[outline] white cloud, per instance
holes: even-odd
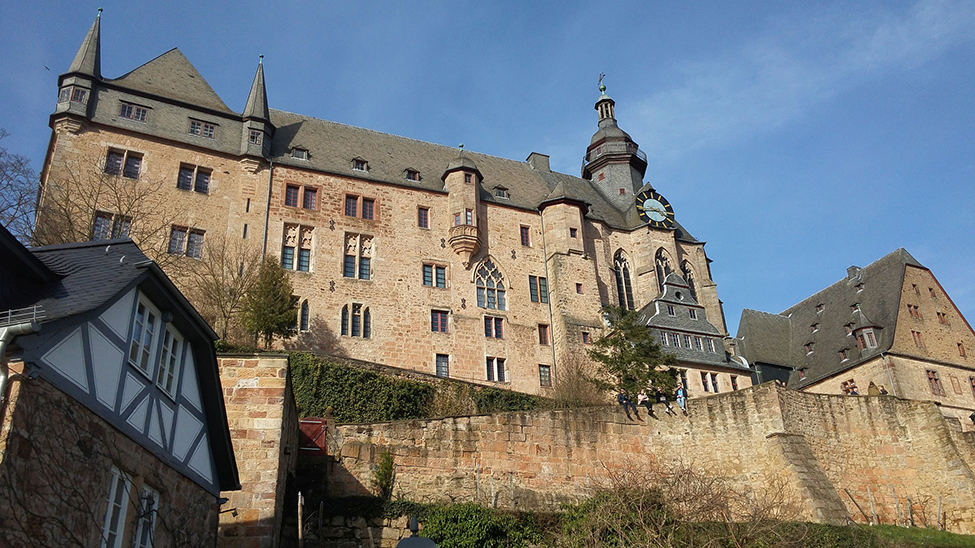
[[[832,13],[813,19],[780,20],[771,25],[766,35],[720,57],[687,62],[683,66],[684,85],[655,93],[637,107],[638,118],[631,122],[634,133],[654,136],[645,148],[670,157],[678,156],[702,147],[714,146],[768,132],[803,115],[811,107],[844,91],[893,71],[917,68],[958,46],[975,41],[975,2],[949,2],[921,1],[905,12]]]

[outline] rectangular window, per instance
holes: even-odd
[[[718,377],[717,373],[710,373],[711,378],[711,382],[713,390],[715,393],[719,392]]]
[[[454,226],[459,226],[461,223],[461,214],[459,213],[455,213],[454,216]]]
[[[699,351],[703,351],[703,342],[701,337],[694,337],[694,348]]]
[[[694,309],[689,309],[689,315],[690,319],[695,320],[697,320],[697,311]]]
[[[467,184],[471,184],[472,182],[472,175],[468,173],[465,173],[464,176],[464,182]]]
[[[135,548],[153,548],[153,536],[160,499],[159,494],[156,490],[144,485],[137,504],[138,512],[138,519],[134,544]]]
[[[371,267],[371,258],[373,253],[372,242],[372,237],[366,235],[345,233],[345,252],[343,266],[343,276],[349,278],[357,278],[361,280],[368,280],[372,279]]]
[[[356,261],[355,256],[351,255],[347,255],[344,257],[343,274],[344,277],[353,278],[355,277],[355,271]]]
[[[193,185],[194,171],[193,166],[180,165],[177,181],[177,189],[190,191]]]
[[[175,398],[175,389],[177,384],[179,369],[182,359],[182,339],[180,335],[170,327],[167,327],[163,336],[162,345],[162,350],[159,367],[156,380],[157,385],[165,392]]]
[[[445,378],[449,377],[449,356],[444,354],[436,354],[436,376]]]
[[[423,264],[423,285],[430,287],[445,288],[446,285],[445,274],[446,267],[437,265]]]
[[[660,334],[660,344],[664,346],[669,346],[669,344],[668,337],[666,332],[661,331],[659,334]]]
[[[581,283],[577,283],[575,284],[576,288],[576,293],[578,294],[582,294],[583,292],[583,288]]]
[[[131,224],[131,219],[130,217],[104,212],[97,212],[93,220],[91,240],[118,239],[128,237]]]
[[[67,101],[85,104],[87,103],[88,91],[82,88],[71,86],[62,88],[59,94],[59,102],[65,102]]]
[[[533,302],[544,303],[548,303],[547,279],[543,277],[529,276],[529,280],[530,300]]]
[[[202,253],[205,231],[197,229],[190,229],[186,227],[172,226],[168,247],[168,253],[174,255],[184,255],[191,258],[198,259],[202,259]]]
[[[675,347],[676,348],[680,348],[680,337],[678,334],[674,333],[670,333],[669,335],[669,339],[670,345]]]
[[[716,353],[715,346],[713,339],[707,338],[706,341],[707,348],[710,353]]]
[[[133,321],[130,344],[129,363],[147,375],[151,375],[151,357],[153,352],[158,326],[159,312],[140,300]]]
[[[924,345],[921,333],[916,331],[911,331],[914,342],[917,348],[924,348]]]
[[[689,349],[691,348],[691,337],[688,335],[683,335],[683,347]]]
[[[353,169],[359,171],[367,171],[367,162],[363,160],[359,159],[355,159],[353,162]]]
[[[731,387],[733,391],[737,391],[738,389],[737,376],[731,375],[730,377]]]
[[[577,229],[575,228],[570,228],[569,230],[571,239],[572,238],[577,238]]]
[[[363,198],[362,201],[362,218],[370,220],[374,219],[375,199]]]
[[[215,124],[191,119],[190,122],[190,128],[189,133],[195,135],[201,136],[206,138],[213,139],[215,135]]]
[[[957,346],[958,352],[960,357],[966,357],[965,349],[963,343],[959,342],[958,341]]]
[[[358,196],[346,195],[345,200],[345,216],[355,217],[357,216],[358,208]]]
[[[129,103],[121,103],[119,113],[119,117],[140,122],[146,122],[147,118],[148,109]]]
[[[311,210],[315,210],[317,207],[317,188],[306,188],[304,189],[302,205],[303,209]]]
[[[846,361],[848,358],[847,352],[844,348],[843,350],[838,351],[841,362]]]
[[[285,206],[290,207],[297,207],[298,205],[299,187],[294,185],[287,185],[285,191]]]
[[[668,316],[672,317],[676,316],[676,311],[674,306],[672,305],[667,305],[667,310]]]
[[[362,305],[357,303],[353,303],[352,308],[351,337],[358,337],[362,336]]]
[[[505,382],[505,370],[504,368],[505,358],[486,357],[486,379],[489,381]]]
[[[282,267],[288,270],[292,270],[294,267],[294,262],[295,248],[292,246],[283,246],[282,251]]]
[[[484,327],[485,337],[491,338],[502,339],[503,337],[503,318],[498,317],[484,316]]]
[[[417,226],[421,228],[429,228],[429,208],[419,207],[417,211],[418,211],[417,220]]]
[[[122,544],[122,537],[125,525],[125,516],[129,501],[129,489],[130,485],[128,479],[119,469],[113,466],[111,470],[111,480],[105,517],[103,527],[102,548],[119,548]]]
[[[436,310],[431,310],[431,331],[433,332],[448,333],[448,311]]]
[[[465,224],[471,226],[475,225],[474,224],[473,217],[473,210],[469,209],[465,209]]]
[[[371,277],[371,258],[363,256],[360,256],[359,261],[359,273],[358,278],[362,280],[369,280]]]
[[[551,370],[551,366],[547,365],[538,365],[540,387],[552,387]]]
[[[261,145],[263,138],[263,133],[259,130],[253,129],[249,129],[248,142],[255,145]]]
[[[708,374],[705,372],[701,372],[700,374],[704,392],[711,392],[710,387]]]
[[[582,338],[582,344],[587,345],[591,344],[591,336],[589,332],[585,331],[581,332]]]
[[[494,364],[494,359],[490,357],[485,358],[486,376],[486,380],[491,381],[495,381]]]
[[[549,329],[549,325],[545,324],[538,324],[538,339],[540,345],[546,345],[546,346],[550,344]]]
[[[406,179],[408,180],[415,181],[419,181],[420,179],[420,175],[418,171],[414,170],[407,170],[406,173]]]
[[[298,250],[298,261],[296,270],[304,272],[308,272],[310,269],[310,254],[311,250],[303,248]]]
[[[197,229],[193,229],[189,231],[188,235],[186,251],[186,256],[195,259],[201,259],[205,232]]]
[[[942,396],[946,395],[944,390],[937,371],[931,370],[926,371],[929,384],[932,394]]]
[[[521,245],[526,246],[531,246],[530,237],[530,232],[529,227],[525,226],[520,226],[520,233]]]
[[[142,155],[129,151],[125,151],[109,150],[107,154],[104,172],[111,175],[120,175],[127,178],[134,179],[138,179],[140,174],[141,169]]]

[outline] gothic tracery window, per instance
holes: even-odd
[[[614,269],[619,305],[624,308],[631,310],[635,309],[633,294],[630,277],[630,270],[627,259],[624,252],[621,250],[615,254],[614,261]]]
[[[503,276],[492,260],[488,259],[477,270],[475,276],[475,280],[477,291],[477,306],[481,308],[505,310],[506,306],[505,296],[506,288],[503,278]]]

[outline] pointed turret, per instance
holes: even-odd
[[[270,154],[270,142],[275,129],[270,120],[269,108],[266,91],[263,64],[263,55],[260,55],[258,67],[242,115],[244,122],[242,137],[242,150],[245,155],[268,158]],[[259,164],[252,163],[250,167],[256,170]]]
[[[83,129],[89,118],[89,100],[93,93],[95,84],[101,80],[100,63],[100,16],[103,9],[99,8],[98,13],[67,72],[60,75],[58,84],[59,90],[57,105],[51,121],[52,127],[57,131],[79,132]]]
[[[473,160],[464,154],[463,145],[460,145],[459,155],[449,163],[442,176],[445,188],[448,192],[449,211],[453,218],[449,233],[449,243],[456,254],[460,256],[465,267],[469,267],[472,259],[480,249],[480,232],[478,227],[479,203],[479,192],[482,176]]]
[[[263,55],[261,55],[259,63],[243,113],[244,119],[254,119],[269,122],[270,118],[267,98],[265,84],[263,64]]]
[[[582,177],[591,181],[594,188],[619,210],[624,211],[635,205],[634,197],[643,185],[642,181],[647,168],[646,156],[628,134],[618,127],[614,111],[615,101],[606,94],[606,87],[600,75],[599,89],[601,93],[595,105],[599,117],[598,128],[592,138],[585,157],[582,170]]]
[[[100,18],[102,10],[100,7],[98,13],[83,42],[68,70],[66,74],[83,74],[97,79],[101,79],[100,64]]]

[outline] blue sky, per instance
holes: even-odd
[[[678,218],[694,237],[704,240],[732,334],[743,307],[778,312],[845,276],[846,266],[867,264],[902,246],[932,270],[965,316],[975,321],[975,19],[975,2],[536,2],[202,2],[196,3],[5,1],[0,26],[0,126],[11,132],[3,146],[26,155],[40,168],[50,134],[46,121],[55,104],[57,74],[66,70],[100,5],[105,8],[102,24],[102,72],[115,78],[173,47],[179,47],[232,109],[242,110],[259,55],[263,53],[271,107],[397,134],[519,160],[534,151],[551,155],[552,168],[576,175],[596,122],[597,75],[604,71],[619,123],[650,157],[647,178],[673,204]]]

